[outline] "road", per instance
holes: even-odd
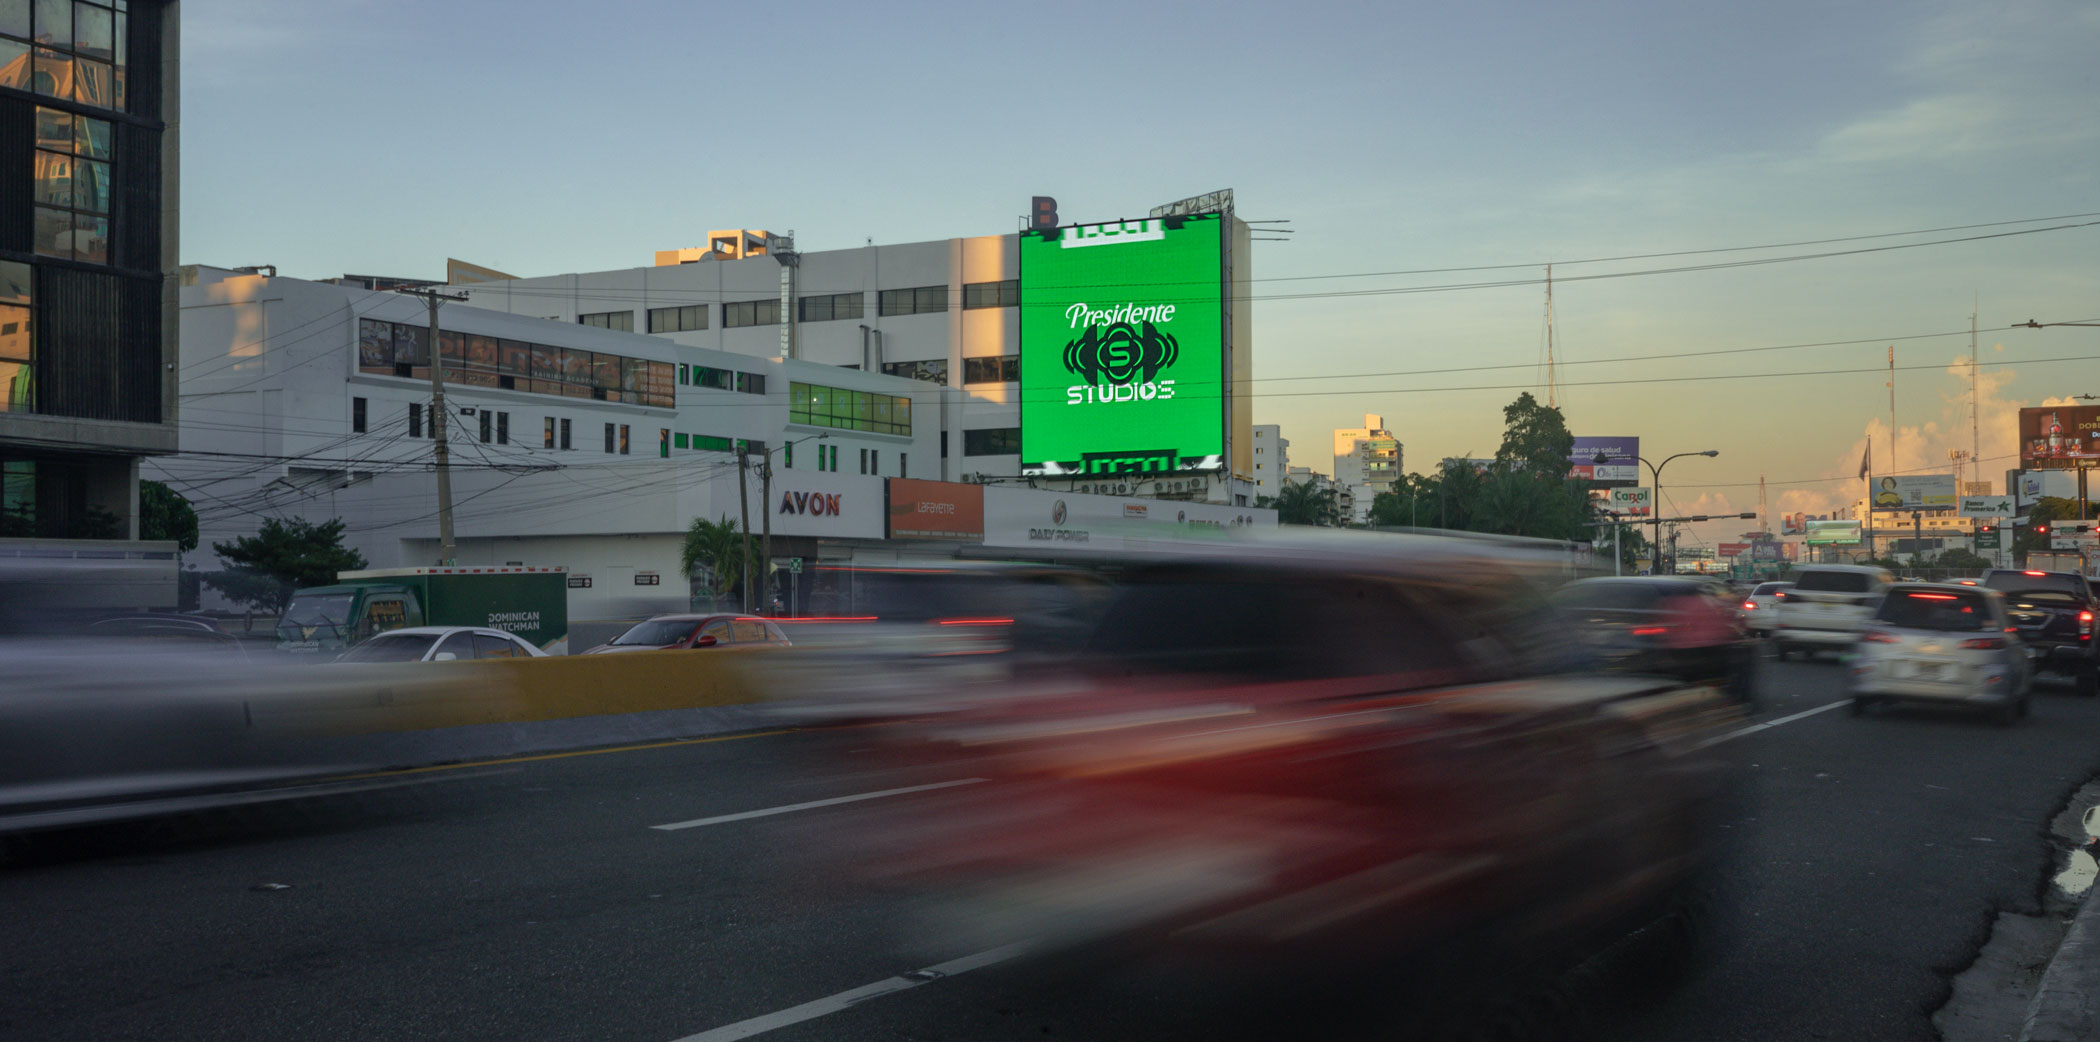
[[[826,828],[893,796],[872,794],[961,780],[863,765],[852,733],[777,733],[535,758],[446,773],[444,784],[341,804],[275,809],[195,834],[169,823],[111,828],[16,848],[0,888],[0,1039],[561,1039],[657,1042],[691,1039],[1120,1039],[1217,1038],[1219,1023],[1196,1010],[1231,1007],[1230,998],[1139,984],[1093,989],[1042,981],[1028,966],[912,938],[904,898],[845,883],[812,855]],[[2043,687],[2031,718],[2010,729],[1933,712],[1850,716],[1838,703],[1838,665],[1765,662],[1762,722],[1722,746],[1750,776],[1727,881],[1735,912],[1712,965],[1660,1000],[1610,1000],[1600,1039],[1933,1039],[1928,1015],[1946,996],[1946,975],[1971,959],[1996,908],[2033,908],[2050,853],[2041,826],[2076,786],[2100,770],[2100,703]]]

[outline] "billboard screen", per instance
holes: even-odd
[[[1571,477],[1598,482],[1607,486],[1620,485],[1636,485],[1640,483],[1639,441],[1637,437],[1576,436],[1570,453]],[[1600,455],[1607,459],[1603,464],[1595,461]]]
[[[2019,413],[2019,439],[2022,469],[2032,470],[2089,468],[2100,464],[2100,406],[2045,406],[2033,408],[2022,408]]]
[[[984,498],[982,485],[898,478],[887,481],[888,537],[897,540],[923,539],[982,542],[984,533]]]
[[[1021,450],[1024,475],[1086,475],[1219,470],[1224,467],[1223,218],[1216,213],[1074,226],[1022,233],[1019,239]]]
[[[1974,518],[2009,518],[2015,516],[2013,497],[2009,496],[1977,495],[1966,495],[1960,498],[1958,516]]]
[[[1806,537],[1804,542],[1809,545],[1855,545],[1861,542],[1862,523],[1856,520],[1806,521]]]
[[[1951,509],[1957,506],[1958,499],[1954,475],[1950,474],[1932,475],[1900,475],[1881,477],[1874,479],[1873,510]]]

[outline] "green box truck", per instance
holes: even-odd
[[[505,630],[553,655],[568,653],[567,573],[564,567],[420,567],[341,572],[335,585],[298,589],[277,627],[277,649],[292,652],[340,651],[378,633],[409,626],[474,626]]]

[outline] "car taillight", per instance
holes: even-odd
[[[2009,646],[2005,638],[2001,637],[1988,637],[1986,638],[1974,638],[1961,641],[1960,648],[1968,650],[2002,650]]]
[[[1859,639],[1863,642],[1874,643],[1899,643],[1899,638],[1885,632],[1874,630],[1867,630],[1862,632]]]
[[[1745,600],[1742,605],[1742,609],[1748,611],[1757,609],[1757,606],[1755,602],[1751,600]]]
[[[1647,637],[1664,635],[1668,632],[1668,628],[1664,626],[1649,626],[1647,627],[1638,627],[1631,630],[1631,635]]]

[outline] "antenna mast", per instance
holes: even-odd
[[[1981,478],[1980,433],[1979,417],[1980,405],[1980,395],[1978,378],[1977,319],[1980,301],[1980,293],[1972,301],[1971,332],[1971,370],[1970,374],[1972,437],[1971,462],[1976,469],[1976,476]]]
[[[1557,381],[1556,377],[1553,335],[1552,267],[1549,263],[1546,268],[1546,358],[1548,403],[1550,407],[1557,407]]]
[[[1895,385],[1895,348],[1891,344],[1888,349],[1888,358],[1889,374],[1887,384],[1889,391],[1890,425],[1890,451],[1889,461],[1890,474],[1900,471],[1896,453],[1896,408]]]

